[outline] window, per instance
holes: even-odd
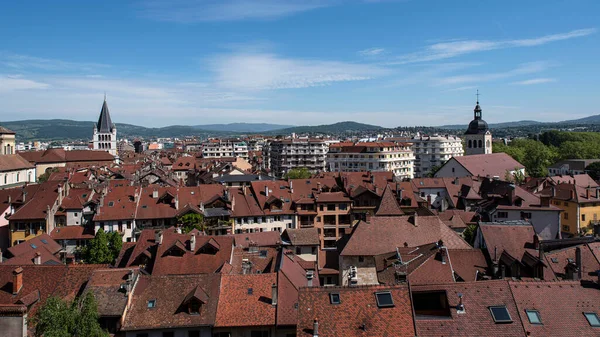
[[[150,308],[155,308],[156,306],[156,300],[154,299],[150,300],[149,300],[147,304],[147,307]]]
[[[360,263],[364,262],[364,256],[359,256],[359,262],[362,262]]]
[[[564,219],[567,220],[568,220],[568,214],[566,211],[564,214]]]
[[[189,304],[189,313],[192,314],[199,314],[200,310],[200,304],[198,301],[194,300],[191,300]]]
[[[147,337],[149,336],[148,333],[139,333],[135,335],[137,336],[135,337]]]
[[[200,331],[194,330],[192,331],[188,331],[188,337],[200,337]]]
[[[174,337],[174,332],[172,331],[167,331],[162,333],[162,337]]]
[[[108,202],[108,206],[111,207],[115,206],[114,205],[114,203],[115,202],[112,201]]]
[[[301,248],[300,247],[296,247],[295,252],[296,250],[296,255],[300,255],[301,253]]]
[[[566,232],[570,231],[570,226],[566,225],[561,226],[563,227],[563,231],[568,231]]]
[[[510,315],[506,307],[507,306],[491,306],[493,307],[489,307],[492,317],[493,318],[495,323],[512,323],[512,320]]]
[[[249,295],[253,295],[253,288],[248,288],[247,291],[248,296]]]
[[[339,204],[339,209],[342,210],[347,210],[347,207],[348,205],[344,203],[345,204]]]
[[[590,326],[595,327],[600,327],[600,320],[597,314],[592,312],[584,312],[584,316],[585,316]]]
[[[445,291],[429,291],[425,292],[413,292],[413,299],[415,314],[416,318],[443,317],[450,317],[451,315],[447,295]]]
[[[581,221],[584,222],[586,221],[586,217],[585,214],[582,214],[581,217]]]
[[[335,211],[335,204],[327,204],[327,210],[330,211]]]
[[[269,332],[267,331],[251,331],[251,337],[269,337]]]
[[[329,295],[330,299],[330,303],[333,304],[339,304],[341,303],[340,294],[338,293],[330,293]]]
[[[394,304],[391,292],[387,291],[383,292],[377,292],[375,293],[377,304],[379,308],[394,307]]]
[[[522,212],[521,215],[522,219],[532,219],[532,213],[530,212]]]
[[[77,211],[76,213],[75,211],[74,216],[77,217],[78,215]]]
[[[536,310],[525,310],[529,321],[532,324],[542,324],[540,315],[538,311]]]
[[[497,218],[508,218],[508,212],[498,212],[497,214]]]

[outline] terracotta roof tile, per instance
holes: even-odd
[[[276,283],[276,273],[268,274],[228,275],[222,275],[219,302],[216,312],[216,318],[215,327],[265,326],[275,326],[275,315],[276,307],[272,305],[272,285]]]

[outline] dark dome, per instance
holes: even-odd
[[[467,130],[464,134],[484,134],[489,130],[487,122],[481,119],[475,119],[470,122]]]

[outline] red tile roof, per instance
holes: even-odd
[[[297,327],[297,337],[313,336],[313,325],[315,318],[318,322],[318,336],[404,336],[411,337],[416,336],[414,325],[409,289],[405,286],[365,286],[361,287],[335,287],[313,288],[302,288],[299,293],[299,317]],[[375,292],[390,292],[395,306],[382,308],[378,308]],[[330,293],[338,293],[340,298],[340,304],[330,304]]]
[[[139,188],[132,186],[119,186],[110,188],[104,197],[102,205],[98,207],[94,218],[94,222],[100,221],[123,220],[135,219],[136,214],[136,206],[135,195],[139,193]]]
[[[567,266],[571,263],[569,260],[576,264],[576,250],[579,246],[581,250],[581,272],[583,280],[594,281],[598,281],[597,271],[600,270],[600,262],[594,254],[593,249],[594,246],[600,246],[600,242],[596,243],[584,244],[581,245],[565,248],[545,253],[546,263],[552,270],[556,276],[558,276],[563,279],[567,279]]]
[[[298,229],[286,229],[282,235],[284,238],[294,246],[319,246],[320,242],[317,228],[300,228]]]
[[[281,245],[281,238],[279,232],[275,231],[269,231],[265,232],[245,233],[239,234],[235,234],[231,236],[234,238],[236,247],[247,247],[251,244],[261,247],[276,247]]]
[[[599,302],[600,296],[598,289],[584,287],[578,282],[567,281],[555,282],[517,282],[509,281],[510,287],[518,308],[523,324],[528,336],[596,336],[600,334],[599,328],[590,326],[583,313],[590,312],[600,316],[600,306]],[[538,310],[542,324],[531,324],[528,319],[525,310]]]
[[[216,312],[216,316],[215,327],[238,327],[261,326],[275,326],[275,315],[276,307],[272,305],[272,285],[276,283],[277,274],[273,273],[268,274],[226,275],[222,275],[220,291],[219,302]]]
[[[55,240],[83,240],[95,238],[95,234],[93,228],[88,228],[81,226],[64,226],[60,227],[56,227],[51,233],[50,236]]]
[[[497,176],[504,180],[507,171],[512,171],[525,168],[524,166],[505,153],[495,153],[491,154],[485,154],[453,157],[449,161],[456,161],[474,176],[487,177],[487,176],[492,177]]]
[[[401,209],[396,199],[396,197],[392,191],[389,185],[386,185],[385,189],[383,193],[379,207],[376,213],[376,216],[389,216],[404,215],[404,213]]]
[[[508,282],[504,280],[496,281],[470,282],[451,283],[431,285],[422,285],[410,287],[415,301],[415,293],[438,291],[444,291],[447,296],[451,317],[422,317],[416,316],[417,335],[426,337],[453,336],[525,336],[518,310],[510,290]],[[489,309],[490,306],[506,306],[513,322],[508,324],[498,324],[494,322]],[[458,293],[463,295],[464,314],[458,314],[456,308],[459,303]]]
[[[470,246],[456,233],[441,221],[438,217],[432,216],[417,216],[417,226],[414,225],[414,217],[400,216],[402,217],[372,217],[371,223],[361,222],[355,227],[349,240],[340,255],[357,255],[372,256],[394,251],[398,247],[414,247],[442,240],[447,248],[470,248]]]
[[[122,326],[122,331],[148,330],[159,329],[211,326],[215,323],[215,315],[219,301],[220,274],[202,274],[200,275],[181,275],[157,276],[141,275],[134,292],[131,307],[128,311]],[[186,296],[192,292],[196,292],[200,288],[206,295],[206,303],[201,303],[199,314],[191,314],[187,312]],[[154,308],[149,308],[147,302],[151,300],[155,300]]]
[[[124,291],[121,290],[121,285],[126,284],[130,272],[133,281],[140,271],[136,268],[111,268],[109,269],[96,269],[91,275],[85,289],[85,292],[93,292],[98,306],[98,312],[100,316],[109,316],[118,317],[123,314],[128,299]]]
[[[13,171],[17,170],[30,169],[34,168],[35,166],[18,154],[8,154],[6,155],[0,155],[0,172]],[[22,177],[24,181],[28,177]]]
[[[39,220],[46,219],[48,206],[52,208],[57,201],[58,197],[58,184],[55,182],[47,182],[40,185],[40,187],[33,197],[27,196],[26,203],[18,209],[14,214],[10,216],[9,220],[13,221],[18,220]]]
[[[59,163],[64,162],[68,163],[73,162],[110,162],[114,161],[114,156],[105,151],[76,150],[70,151],[55,148],[42,151],[19,152],[20,155],[30,162],[38,164],[53,163]]]

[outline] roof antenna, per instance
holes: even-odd
[[[477,94],[476,92],[477,100],[477,104],[479,104],[479,94],[480,96],[479,91],[477,88]]]

